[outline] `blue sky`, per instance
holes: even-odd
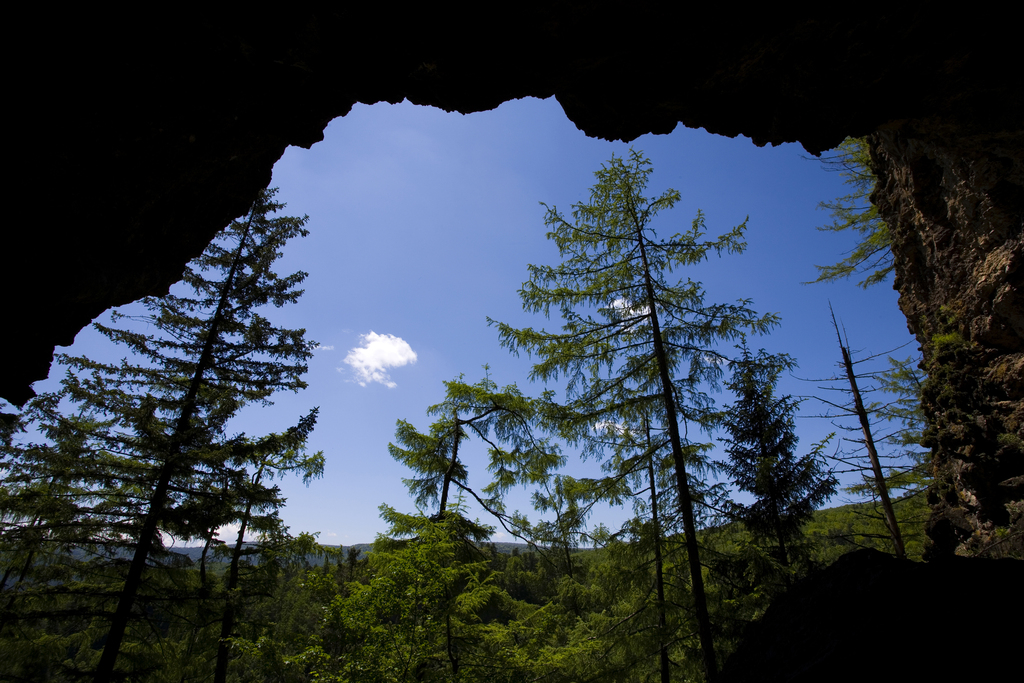
[[[289,215],[309,215],[309,237],[291,242],[276,269],[279,274],[307,270],[306,292],[299,304],[267,313],[276,325],[304,328],[321,346],[309,366],[307,391],[278,396],[272,408],[248,408],[232,426],[253,435],[285,429],[314,406],[320,406],[319,421],[309,446],[326,454],[326,475],[306,488],[296,479],[281,483],[289,502],[282,514],[292,531],[319,532],[321,543],[367,543],[386,528],[376,509],[384,502],[406,513],[415,510],[401,479],[410,474],[387,454],[398,418],[428,429],[427,407],[444,399],[443,382],[463,374],[470,384],[482,378],[484,363],[499,386],[516,383],[524,393],[538,395],[544,387],[528,382],[530,360],[502,350],[487,317],[518,326],[555,326],[522,310],[517,290],[527,277],[527,264],[557,264],[557,248],[545,238],[542,201],[568,212],[573,203],[586,200],[600,164],[635,147],[654,162],[649,196],[673,187],[683,195],[674,210],[660,215],[654,226],[664,237],[689,227],[698,209],[704,210],[709,237],[729,230],[749,216],[746,253],[713,259],[681,275],[704,283],[708,303],[751,298],[756,311],[779,313],[783,324],[769,337],[751,339],[751,347],[792,354],[800,364],[796,376],[821,378],[835,373],[838,350],[828,311],[829,299],[848,330],[853,348],[867,354],[890,350],[911,340],[894,291],[885,283],[864,292],[853,282],[801,285],[817,276],[813,264],[835,263],[854,243],[854,237],[816,232],[829,218],[817,203],[848,193],[838,174],[826,171],[797,144],[758,148],[745,138],[730,139],[680,127],[670,135],[645,136],[628,144],[586,138],[564,115],[555,99],[505,102],[496,110],[463,116],[409,104],[356,106],[348,116],[334,120],[313,149],[290,148],[275,167],[273,181]],[[798,430],[803,450],[835,428],[824,419],[799,419]],[[82,331],[70,353],[108,355],[98,334]],[[483,449],[467,451],[471,482],[486,483]],[[822,394],[815,384],[784,377],[779,391],[799,395]],[[572,474],[597,473],[596,463],[577,463],[570,452]],[[599,511],[594,520],[614,524],[626,511]],[[529,512],[529,495],[520,491],[508,505]],[[52,389],[62,373],[55,367],[50,380],[36,384],[36,391]],[[822,406],[806,403],[805,413],[820,413]],[[905,357],[917,349],[913,343],[899,352]]]

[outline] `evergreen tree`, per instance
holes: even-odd
[[[553,306],[564,321],[561,334],[497,324],[503,344],[514,352],[524,350],[539,357],[532,370],[532,379],[551,380],[564,376],[567,381],[567,410],[552,410],[552,420],[564,434],[588,432],[599,422],[638,423],[645,414],[668,433],[678,506],[686,537],[688,564],[707,679],[716,679],[717,665],[697,543],[693,488],[689,480],[697,463],[687,460],[689,424],[697,431],[712,429],[717,418],[707,391],[716,388],[722,375],[722,356],[716,349],[721,342],[741,337],[745,329],[762,334],[778,322],[774,315],[757,316],[746,299],[734,304],[706,304],[701,286],[691,280],[669,283],[666,276],[674,269],[701,262],[711,253],[743,251],[742,236],[744,223],[716,240],[704,241],[704,216],[699,212],[688,231],[658,240],[650,223],[660,211],[671,208],[681,196],[672,189],[651,200],[643,197],[651,170],[649,160],[632,150],[628,160],[614,157],[594,175],[598,176],[589,202],[574,204],[571,223],[555,208],[547,206],[546,223],[564,259],[560,266],[529,266],[530,278],[520,291],[525,310],[549,314]]]
[[[79,542],[84,537],[102,539],[90,516],[79,512],[87,508],[86,492],[65,473],[87,452],[70,448],[60,452],[48,445],[22,444],[20,434],[33,429],[39,412],[55,408],[58,399],[52,395],[37,396],[4,435],[0,497],[0,626],[0,679],[30,680],[36,676],[50,677],[59,673],[61,661],[79,659],[74,655],[80,646],[101,635],[89,625],[99,609],[94,600],[81,597],[83,593],[104,594],[110,585],[94,569],[97,563],[86,554],[96,546]]]
[[[571,580],[575,579],[574,564],[574,553],[585,540],[595,540],[586,532],[586,522],[594,504],[604,498],[597,492],[600,482],[587,479],[579,479],[563,474],[557,474],[540,483],[540,488],[534,491],[532,498],[534,508],[539,514],[553,514],[553,519],[539,521],[531,525],[522,514],[516,518],[516,527],[527,531],[526,536],[545,560]]]
[[[926,491],[930,483],[930,452],[922,448],[921,443],[926,424],[921,403],[921,391],[925,376],[919,368],[920,357],[911,356],[901,360],[887,356],[887,368],[872,372],[858,371],[857,377],[869,383],[864,393],[877,391],[890,395],[887,400],[867,402],[864,410],[877,423],[886,423],[889,427],[879,433],[878,443],[886,448],[888,465],[885,477],[886,488],[890,491],[902,491],[902,497],[918,496]],[[878,498],[877,487],[870,476],[862,476],[862,481],[846,488],[846,492]],[[873,358],[856,360],[851,359],[851,364],[855,365]]]
[[[819,231],[835,232],[854,231],[860,235],[858,243],[845,258],[833,265],[816,266],[820,276],[813,282],[832,282],[850,277],[856,273],[867,276],[858,285],[863,288],[887,281],[893,270],[892,235],[869,198],[877,182],[871,166],[868,138],[847,138],[839,147],[836,155],[821,160],[829,170],[838,170],[853,192],[830,202],[823,202],[818,206],[831,212],[833,221],[830,225],[819,227]],[[890,422],[903,423],[903,427],[878,440],[903,449],[903,455],[914,462],[913,466],[893,469],[885,478],[892,488],[908,488],[911,495],[927,487],[926,454],[914,449],[920,442],[924,426],[923,413],[920,407],[920,391],[924,376],[913,367],[918,362],[912,359],[900,360],[889,357],[889,370],[870,374],[879,381],[879,389],[899,396],[896,400],[887,404],[876,404],[868,408],[869,413],[877,413]],[[885,525],[889,530],[897,556],[904,556],[901,525],[896,522],[892,505],[886,501],[888,494],[883,491],[882,475],[878,472],[873,483],[868,478],[847,490],[860,494],[870,494],[881,500]],[[865,448],[869,451],[875,447],[866,443],[873,438],[865,434]]]
[[[776,397],[775,389],[780,373],[795,366],[789,356],[768,354],[762,349],[755,357],[744,342],[741,358],[732,362],[733,376],[726,386],[737,395],[737,400],[727,412],[723,423],[730,435],[725,441],[730,461],[726,468],[739,490],[752,494],[756,501],[748,505],[734,504],[734,512],[758,542],[771,544],[771,552],[782,566],[788,568],[793,558],[793,544],[802,534],[801,528],[811,517],[814,510],[834,494],[837,482],[825,466],[821,455],[828,439],[816,445],[808,455],[797,457],[795,453],[798,440],[795,434],[794,416],[798,403],[792,396]]]
[[[48,473],[45,479],[69,488],[68,506],[53,523],[54,529],[74,529],[74,538],[64,540],[58,555],[79,550],[107,567],[107,587],[93,592],[107,596],[97,609],[105,642],[98,664],[82,660],[81,669],[94,668],[96,680],[105,681],[148,665],[144,647],[121,648],[133,622],[148,615],[164,618],[177,602],[167,588],[167,559],[177,557],[164,552],[165,539],[210,540],[212,530],[239,519],[238,506],[280,504],[245,481],[253,449],[244,437],[229,439],[224,434],[225,423],[248,403],[269,403],[270,394],[281,389],[299,390],[313,344],[303,339],[304,331],[275,327],[258,312],[266,305],[280,306],[296,301],[305,272],[279,278],[271,269],[287,239],[305,234],[304,219],[270,216],[284,206],[273,201],[274,190],[262,191],[246,220],[233,222],[186,271],[182,279],[192,293],[144,299],[149,314],[135,319],[153,333],[96,324],[112,342],[126,346],[133,355],[113,365],[79,357],[59,357],[69,368],[60,396],[37,402],[40,424],[51,444],[24,449],[22,461]],[[58,399],[67,399],[79,408],[75,415],[61,415],[55,408]],[[298,428],[304,434],[311,428],[310,415]],[[133,643],[145,643],[148,635],[142,630]],[[178,581],[182,597],[193,589]],[[289,447],[301,450],[301,438]]]

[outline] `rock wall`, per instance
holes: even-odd
[[[1020,133],[974,134],[955,127],[908,125],[878,132],[871,137],[873,162],[881,179],[873,198],[893,235],[896,272],[895,285],[910,328],[922,344],[929,379],[924,390],[924,407],[930,420],[925,445],[932,448],[936,487],[929,493],[934,512],[929,525],[929,558],[953,554],[1024,555],[1024,289],[1024,253],[1024,136]]]

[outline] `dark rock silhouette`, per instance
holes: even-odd
[[[817,683],[821,681],[992,681],[1013,679],[1012,654],[1020,649],[1020,615],[1024,613],[1024,596],[1019,589],[1024,573],[1024,560],[951,557],[941,562],[921,563],[902,561],[874,550],[862,550],[845,555],[827,568],[800,581],[770,606],[761,620],[748,629],[742,644],[726,663],[721,678],[721,683]]]

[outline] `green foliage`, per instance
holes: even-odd
[[[305,651],[287,660],[314,681],[447,681],[520,680],[518,673],[525,663],[516,659],[499,623],[488,623],[487,615],[500,613],[512,600],[497,586],[485,555],[467,556],[457,509],[437,518],[397,515],[385,508],[385,517],[396,522],[389,536],[415,534],[414,540],[399,544],[387,537],[381,537],[370,555],[367,582],[349,582],[327,599],[317,634],[309,638]]]
[[[928,487],[931,481],[930,464],[930,452],[921,446],[926,423],[921,401],[922,391],[926,377],[924,372],[919,368],[920,358],[911,356],[903,360],[887,357],[889,367],[875,375],[877,389],[893,398],[886,401],[874,401],[865,406],[869,412],[889,425],[891,430],[884,434],[880,440],[891,452],[891,457],[899,463],[886,471],[886,483],[890,490],[903,491],[903,495],[921,495]],[[861,484],[847,488],[850,493],[865,494],[870,491]]]
[[[336,595],[343,593],[345,581],[366,581],[367,559],[355,557],[349,562],[327,548],[318,546],[313,536],[304,533],[289,546],[281,548],[277,560],[279,568],[275,575],[276,583],[267,591],[266,598],[250,606],[245,620],[238,625],[237,634],[230,640],[233,653],[238,657],[231,662],[231,681],[251,681],[302,682],[314,680],[310,672],[322,655],[317,648],[322,642],[320,634],[325,608]],[[314,564],[321,558],[324,564]]]
[[[827,566],[847,552],[863,548],[870,548],[888,553],[892,553],[892,539],[884,518],[876,502],[869,501],[850,504],[816,511],[804,529],[810,555],[816,565]],[[893,500],[893,508],[899,523],[908,559],[918,561],[922,560],[925,539],[924,528],[930,509],[923,494],[912,493]]]
[[[317,409],[280,434],[226,438],[223,426],[244,404],[266,402],[277,388],[298,389],[311,346],[298,330],[276,329],[257,312],[261,305],[294,302],[302,274],[280,279],[269,270],[285,238],[304,233],[301,219],[268,219],[277,206],[265,194],[248,223],[235,223],[186,276],[195,296],[149,300],[152,335],[100,326],[108,337],[133,349],[135,358],[114,365],[73,358],[63,394],[37,397],[23,414],[0,421],[0,573],[0,677],[65,681],[91,676],[138,557],[143,563],[116,671],[145,681],[594,681],[702,680],[715,672],[710,623],[721,660],[780,591],[779,567],[791,563],[799,538],[805,538],[803,564],[826,563],[857,545],[884,546],[884,525],[865,505],[811,512],[832,485],[816,465],[818,452],[796,459],[792,397],[775,397],[776,380],[789,358],[748,352],[744,334],[768,332],[778,318],[756,315],[749,301],[709,305],[699,282],[668,275],[717,253],[742,252],[744,225],[709,240],[701,212],[686,231],[658,240],[651,221],[680,199],[675,191],[644,199],[651,163],[635,151],[602,167],[588,203],[574,205],[571,221],[550,206],[545,219],[564,259],[558,267],[533,266],[521,292],[525,309],[561,317],[561,333],[498,326],[504,346],[536,355],[533,379],[567,381],[566,403],[525,398],[514,385],[500,389],[488,376],[475,384],[445,382],[445,400],[427,409],[434,422],[425,433],[400,420],[390,452],[414,472],[405,483],[423,511],[412,516],[381,506],[390,530],[367,555],[321,548],[312,536],[289,537],[276,512],[284,502],[273,480],[289,472],[315,479],[323,470],[323,455],[304,451]],[[886,440],[911,455],[920,439],[919,374],[908,362],[894,362],[876,384],[895,399],[869,408],[898,427]],[[734,508],[745,523],[711,525],[713,510],[728,510],[721,488],[703,483],[712,468],[701,434],[725,425],[730,431],[731,475],[759,501]],[[538,424],[602,462],[604,476],[588,479],[551,474],[564,460],[558,450],[532,432]],[[475,499],[511,531],[531,537],[533,550],[505,555],[482,543],[495,529],[465,517],[464,500]],[[534,524],[504,511],[503,494],[521,483],[536,487],[533,502],[545,519]],[[730,411],[717,410],[711,397],[725,378],[724,341],[744,341],[728,386],[738,397]],[[604,504],[632,505],[635,515],[619,529],[585,528],[591,509]],[[492,483],[478,491],[470,488],[466,441],[484,443]],[[895,502],[902,523],[919,529],[924,497],[909,495]],[[203,541],[206,546],[195,564],[163,547],[169,538]],[[891,485],[919,489],[920,473],[890,470]],[[233,543],[216,542],[213,532],[228,523],[241,527]],[[42,443],[24,443],[24,434],[41,428]]]
[[[634,151],[627,162],[615,157],[600,171],[589,204],[574,204],[571,223],[555,208],[547,206],[548,237],[556,242],[564,260],[559,266],[529,266],[530,278],[520,291],[524,309],[549,315],[553,306],[563,319],[562,333],[516,328],[490,320],[498,327],[503,345],[518,353],[521,349],[539,358],[532,368],[531,378],[546,381],[566,378],[568,397],[580,404],[608,404],[618,413],[635,417],[654,412],[660,396],[651,321],[657,313],[678,393],[690,399],[684,419],[698,422],[710,420],[710,400],[700,392],[705,384],[715,388],[722,374],[716,343],[738,338],[744,329],[765,333],[778,321],[774,315],[756,316],[745,299],[735,304],[706,305],[700,284],[690,280],[669,284],[665,275],[678,268],[704,261],[710,253],[738,253],[746,247],[742,239],[745,223],[715,240],[701,241],[706,231],[703,213],[699,212],[688,231],[674,234],[669,240],[658,240],[649,224],[660,211],[673,208],[680,195],[672,189],[649,201],[641,196],[651,172],[650,162]],[[588,410],[585,415],[592,425],[604,416]]]
[[[726,385],[737,395],[737,401],[726,413],[724,424],[729,434],[726,451],[730,459],[726,469],[739,489],[755,496],[755,501],[748,505],[733,504],[734,513],[753,535],[756,543],[768,545],[769,551],[786,569],[794,558],[795,544],[802,535],[801,528],[815,510],[835,492],[837,481],[826,468],[821,454],[831,436],[815,446],[810,454],[800,457],[795,454],[797,443],[794,418],[798,403],[792,396],[775,397],[775,388],[781,372],[796,365],[788,356],[767,354],[763,349],[754,356],[744,343],[741,359],[733,362],[733,377]]]
[[[745,332],[766,333],[778,322],[777,315],[757,316],[746,298],[734,304],[707,304],[700,283],[667,278],[674,270],[703,261],[711,254],[742,252],[745,222],[715,240],[705,240],[704,216],[699,211],[689,230],[659,240],[651,223],[661,211],[671,209],[681,196],[672,189],[650,199],[643,196],[652,171],[650,161],[632,150],[627,161],[614,157],[598,171],[589,202],[574,204],[571,222],[554,207],[547,207],[546,223],[563,259],[558,266],[529,266],[530,278],[520,290],[524,310],[550,315],[553,307],[562,319],[561,333],[497,324],[503,345],[517,353],[524,350],[537,358],[531,373],[532,380],[566,380],[567,405],[557,406],[548,394],[547,424],[567,441],[586,441],[594,429],[604,423],[634,427],[648,420],[668,437],[675,474],[678,508],[687,539],[687,555],[705,663],[711,679],[717,666],[704,599],[693,508],[693,495],[686,470],[700,469],[704,464],[686,460],[695,453],[681,435],[680,425],[710,432],[720,418],[708,393],[719,388],[725,356],[717,349],[722,342],[740,339]]]
[[[516,353],[524,350],[537,358],[530,378],[545,381],[566,379],[568,403],[564,407],[547,400],[546,424],[570,441],[586,443],[591,454],[604,447],[589,438],[596,426],[608,424],[639,425],[649,418],[660,432],[667,432],[666,396],[674,396],[679,420],[709,430],[719,418],[706,391],[718,389],[725,357],[717,348],[722,341],[738,339],[745,330],[763,334],[778,322],[775,315],[758,316],[744,299],[735,304],[707,304],[700,284],[689,279],[671,283],[666,278],[674,269],[702,262],[712,253],[737,253],[744,249],[742,224],[715,240],[701,241],[706,231],[703,214],[698,213],[689,230],[658,241],[650,223],[659,212],[673,207],[680,195],[672,189],[651,200],[641,197],[651,171],[650,162],[638,152],[632,152],[628,162],[615,157],[595,175],[598,179],[588,204],[574,204],[571,223],[555,207],[547,209],[546,222],[564,260],[557,266],[529,266],[530,278],[520,291],[524,309],[549,315],[553,306],[562,318],[562,333],[516,328],[490,320],[498,327],[503,345]],[[663,387],[660,370],[663,364],[670,378],[670,387]],[[664,348],[660,357],[656,345]]]
[[[871,168],[867,139],[863,138],[848,138],[838,147],[838,154],[822,161],[829,169],[839,171],[847,185],[854,191],[833,201],[819,203],[819,208],[830,210],[833,220],[831,224],[816,228],[824,232],[836,232],[853,231],[859,235],[859,243],[837,264],[814,267],[820,272],[815,282],[831,282],[847,278],[857,274],[867,274],[858,284],[862,289],[886,281],[893,270],[892,240],[888,225],[880,218],[876,206],[870,203],[870,196],[877,180]]]
[[[218,642],[215,683],[226,681],[230,650],[230,638],[235,634],[236,626],[254,597],[265,595],[269,585],[280,568],[282,558],[299,549],[289,536],[277,513],[284,503],[276,487],[268,487],[264,482],[289,472],[301,473],[305,483],[322,475],[324,463],[322,451],[308,456],[305,451],[305,442],[315,425],[318,409],[314,409],[296,425],[282,434],[273,434],[252,442],[244,442],[245,448],[237,448],[238,463],[249,475],[236,493],[242,505],[232,520],[239,525],[236,541],[230,552],[230,561],[224,578],[223,593],[224,605]],[[244,543],[247,533],[254,534],[261,540],[257,543]],[[300,537],[298,545],[308,545],[308,540]]]
[[[921,398],[926,379],[919,367],[919,358],[912,356],[902,360],[886,357],[886,369],[864,370],[861,364],[877,362],[879,355],[849,361],[865,405],[864,411],[878,456],[886,495],[893,494],[892,508],[907,557],[919,558],[924,537],[923,524],[929,512],[923,498],[932,481],[930,453],[924,446],[925,421]],[[844,403],[818,398],[835,410],[827,415],[838,428],[856,435],[843,441],[856,445],[851,450],[841,449],[831,458],[844,467],[839,472],[856,474],[858,479],[843,490],[861,500],[868,499],[867,507],[858,511],[856,520],[845,518],[831,533],[845,544],[844,548],[871,547],[888,552],[896,552],[895,542],[888,528],[879,484],[869,460],[863,428],[859,420],[849,381],[845,374],[826,381],[841,383],[840,391],[850,396]],[[874,395],[883,395],[883,400],[865,400]],[[891,537],[888,545],[877,540],[885,536]]]
[[[475,385],[466,384],[461,375],[458,379],[445,382],[446,396],[443,402],[429,407],[427,413],[438,418],[424,434],[403,419],[398,421],[395,440],[401,445],[389,444],[389,453],[420,476],[404,480],[419,507],[437,503],[439,516],[447,511],[451,487],[474,499],[504,524],[509,521],[502,502],[502,495],[515,485],[544,482],[549,471],[565,462],[558,451],[545,440],[535,438],[532,427],[537,413],[536,401],[522,395],[514,384],[501,389],[487,376]],[[486,444],[492,482],[479,492],[470,487],[464,455],[460,457],[459,446],[472,436]],[[485,540],[488,535],[479,530],[473,534],[477,541]]]
[[[242,657],[235,663],[238,680],[299,681],[423,680],[570,681],[657,681],[660,646],[667,646],[671,680],[701,680],[703,676],[689,586],[675,568],[685,555],[680,536],[668,533],[664,540],[667,571],[665,626],[661,626],[653,582],[654,563],[651,520],[636,519],[601,549],[573,552],[571,578],[562,564],[548,561],[541,553],[513,548],[509,554],[467,546],[457,509],[436,520],[420,515],[401,515],[385,507],[385,518],[393,523],[388,537],[380,537],[373,552],[359,562],[354,577],[335,565],[316,567],[295,563],[282,569],[274,596],[256,606],[243,636],[233,640]],[[708,568],[707,593],[723,657],[741,640],[745,627],[762,614],[780,588],[771,576],[778,560],[761,550],[741,523],[703,529],[700,536]],[[854,547],[845,531],[863,522],[862,505],[816,511],[806,526],[811,559],[825,564]],[[449,632],[458,666],[458,675],[449,654]],[[397,543],[390,537],[403,535],[415,538]]]

